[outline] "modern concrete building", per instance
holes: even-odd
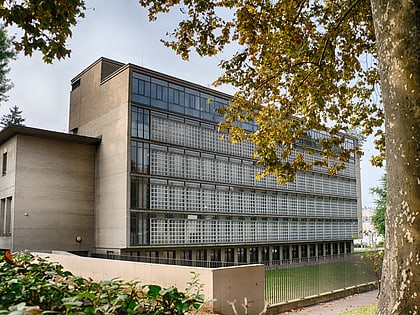
[[[94,248],[94,187],[95,159],[96,146],[100,143],[100,139],[79,136],[19,126],[10,126],[0,131],[0,151],[2,162],[2,174],[0,178],[0,249],[11,249],[18,251],[26,249],[52,250],[66,250],[75,252],[86,253]]]
[[[359,236],[361,220],[359,162],[356,156],[347,164],[347,168],[335,177],[320,168],[297,175],[295,182],[280,187],[272,175],[260,181],[255,179],[258,167],[252,157],[253,145],[247,141],[233,145],[222,139],[217,125],[221,118],[214,109],[228,104],[229,95],[137,66],[100,58],[72,80],[69,129],[75,139],[89,139],[92,152],[92,179],[94,188],[93,209],[93,237],[92,252],[172,259],[208,261],[224,263],[250,263],[259,262],[276,263],[284,259],[306,260],[352,252],[353,240]],[[315,145],[324,135],[313,131],[304,139],[305,145]],[[354,146],[357,140],[349,136],[345,145]],[[297,147],[296,152],[301,150],[307,159],[317,159],[316,155],[309,155]],[[243,128],[252,131],[256,127],[248,122]]]

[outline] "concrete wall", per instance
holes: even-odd
[[[16,251],[27,249],[39,249],[77,251],[85,251],[92,250],[93,244],[94,174],[94,166],[95,146],[59,141],[51,139],[34,137],[23,135],[17,135],[17,144],[16,148],[17,154],[15,180],[15,192],[13,208],[13,218],[14,224],[12,249]],[[76,241],[77,236],[83,237],[81,242]]]
[[[13,205],[15,198],[15,175],[16,169],[15,165],[16,157],[16,150],[17,138],[11,138],[0,146],[0,199],[12,197],[12,212],[11,214],[13,219]],[[0,248],[6,249],[9,248],[13,248],[13,241],[12,236],[4,236],[0,235]],[[1,174],[2,170],[2,163],[3,153],[7,153],[7,168],[5,176]],[[13,220],[11,222],[11,229],[13,232]]]
[[[234,303],[236,309],[239,314],[244,314],[245,312],[242,304],[247,305],[247,314],[259,314],[264,308],[265,302],[264,298],[265,290],[265,269],[264,265],[246,265],[242,266],[222,268],[213,269],[213,296],[216,300],[213,304],[214,309],[219,311],[223,314],[234,314],[230,303]]]
[[[99,60],[79,76],[80,86],[71,92],[69,130],[77,128],[78,134],[95,137],[101,136],[102,140],[96,156],[96,170],[95,174],[96,180],[95,203],[95,242],[98,252],[112,250],[119,254],[119,248],[126,248],[129,244],[129,214],[128,210],[129,176],[128,138],[129,126],[129,109],[128,104],[129,90],[129,69],[118,71],[110,76],[113,77],[102,82],[103,72],[110,67],[102,66],[103,60]]]
[[[52,254],[44,254],[38,253],[42,257],[49,257],[48,260],[60,263],[67,270],[78,276],[89,277],[96,281],[118,278],[127,281],[134,280],[138,280],[143,284],[157,284],[163,287],[175,286],[180,290],[185,290],[192,277],[191,271],[199,274],[200,283],[204,284],[203,293],[207,299],[217,299],[212,303],[213,311],[219,314],[234,315],[230,302],[236,301],[235,305],[238,315],[245,314],[242,304],[246,298],[249,306],[248,310],[248,314],[258,314],[264,307],[264,293],[265,269],[263,265],[250,265],[237,267],[219,268],[214,269],[193,267],[153,264],[101,259],[80,257],[72,255]]]

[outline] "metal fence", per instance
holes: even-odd
[[[265,283],[265,299],[267,303],[272,304],[307,298],[308,297],[367,283],[377,281],[372,263],[364,253],[354,253],[356,254],[343,256],[342,259],[333,261],[319,261],[304,265],[290,264],[281,264],[275,269],[267,269]]]
[[[373,264],[365,253],[348,254],[284,260],[265,263],[266,267],[265,278],[265,299],[268,304],[272,305],[278,303],[301,299],[355,286],[377,281]],[[108,259],[163,264],[210,268],[224,267],[242,265],[235,262],[208,261],[192,260],[186,260],[158,257],[130,256],[111,254],[92,253],[91,257]]]
[[[158,257],[134,256],[122,255],[118,255],[111,253],[91,253],[91,257],[97,258],[128,261],[148,263],[174,265],[195,267],[212,268],[228,267],[241,265],[245,265],[245,263],[226,262],[218,261],[197,260],[181,259]]]

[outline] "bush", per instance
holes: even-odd
[[[138,281],[126,282],[116,279],[98,282],[80,277],[74,276],[71,272],[63,270],[61,265],[27,253],[21,253],[13,257],[13,263],[6,262],[5,257],[0,255],[0,308],[0,314],[11,314],[15,315],[26,314],[108,314],[116,315],[125,314],[183,314],[189,311],[200,309],[204,303],[204,297],[201,293],[202,287],[198,280],[198,275],[194,274],[188,288],[182,293],[176,287],[162,288],[156,285],[140,285]]]

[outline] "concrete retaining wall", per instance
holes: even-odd
[[[49,261],[60,263],[67,270],[72,272],[73,274],[98,281],[119,278],[125,281],[138,280],[143,284],[157,284],[163,287],[175,286],[180,290],[184,290],[192,278],[192,272],[199,274],[199,282],[204,284],[203,293],[207,299],[214,299],[210,306],[215,313],[229,315],[235,314],[230,303],[234,302],[238,315],[246,313],[242,305],[246,299],[248,307],[247,314],[258,314],[263,310],[265,303],[264,299],[265,271],[264,265],[249,265],[243,266],[211,269],[207,268],[168,265],[123,261],[81,257],[73,255],[36,253],[42,257],[48,257]]]

